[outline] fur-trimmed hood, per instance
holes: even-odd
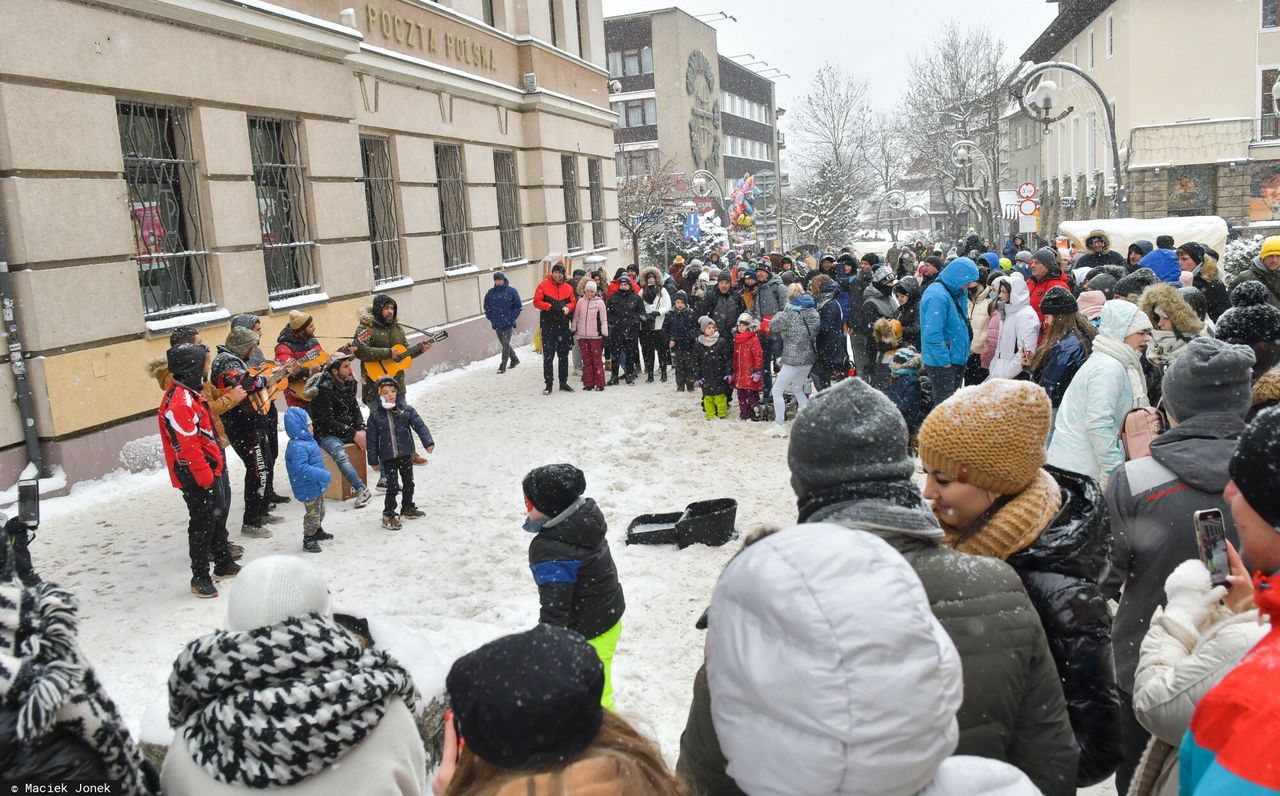
[[[1111,241],[1109,236],[1103,229],[1094,229],[1085,237],[1085,247],[1090,253],[1092,250],[1088,244],[1091,239],[1096,238],[1100,238],[1104,241],[1107,251],[1111,250]]]
[[[665,276],[661,270],[652,266],[647,266],[641,270],[638,276],[638,285],[633,286],[637,291],[643,288],[649,276],[653,276],[656,280],[658,286],[660,287],[664,284]]]
[[[1169,318],[1173,326],[1173,331],[1185,335],[1196,335],[1202,332],[1204,325],[1193,308],[1181,295],[1178,287],[1170,283],[1160,283],[1149,287],[1140,295],[1139,308],[1148,316],[1154,328],[1158,326],[1157,306],[1160,314]]]
[[[1218,262],[1210,255],[1206,253],[1202,263],[1198,270],[1199,276],[1207,281],[1215,281],[1219,280],[1219,273]]]
[[[1280,402],[1280,368],[1273,368],[1268,371],[1253,384],[1252,393],[1252,406],[1257,407],[1264,404],[1269,405]]]
[[[148,376],[156,380],[163,389],[165,386],[165,382],[171,377],[166,358],[162,356],[154,358],[146,363],[144,367]]]

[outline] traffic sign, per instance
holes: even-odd
[[[1033,216],[1039,211],[1039,204],[1033,200],[1028,198],[1023,200],[1019,205],[1019,211],[1022,216]]]
[[[1036,196],[1037,190],[1035,184],[1031,182],[1023,182],[1017,190],[1018,196],[1023,199],[1031,199]]]

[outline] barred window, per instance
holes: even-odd
[[[591,221],[593,241],[593,247],[597,249],[604,248],[606,244],[603,203],[603,190],[600,158],[588,159],[588,169]]]
[[[400,278],[402,273],[394,191],[394,183],[388,138],[360,136],[362,163],[362,181],[364,185],[374,277],[375,285]]]
[[[312,243],[307,226],[302,162],[296,121],[250,116],[248,122],[254,181],[258,200],[261,235],[269,299],[278,300],[319,291],[313,263]]]
[[[200,223],[201,216],[195,182],[195,161],[192,156],[185,115],[181,109],[123,101],[117,103],[117,116],[128,195],[130,217],[134,232],[134,252],[145,319],[154,320],[208,310],[215,307]]]
[[[504,262],[519,260],[523,257],[518,205],[518,190],[516,176],[515,153],[510,151],[494,151],[494,162],[496,181],[499,228],[501,240],[501,255]]]
[[[435,144],[435,157],[437,172],[437,187],[440,207],[443,245],[446,270],[470,264],[471,260],[468,222],[461,148],[457,145]]]
[[[578,186],[576,175],[576,159],[574,155],[562,155],[563,200],[564,198],[568,250],[573,251],[578,251],[582,249],[582,233],[579,206]]]

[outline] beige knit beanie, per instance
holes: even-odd
[[[295,331],[301,331],[306,325],[312,321],[312,316],[308,313],[300,311],[295,309],[290,311],[288,326]]]
[[[1032,484],[1046,460],[1045,448],[1050,426],[1051,404],[1046,392],[1039,386],[1027,381],[997,379],[959,390],[929,414],[920,428],[918,437],[920,458],[928,471],[938,471],[955,480],[1006,495],[1020,493]]]

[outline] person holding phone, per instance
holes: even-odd
[[[1199,555],[1193,514],[1205,510],[1220,510],[1226,540],[1238,543],[1235,524],[1222,492],[1229,480],[1228,464],[1250,407],[1250,377],[1254,359],[1250,349],[1199,336],[1188,344],[1181,356],[1170,364],[1162,380],[1163,404],[1173,427],[1153,440],[1149,456],[1130,461],[1115,471],[1106,491],[1112,534],[1111,569],[1102,587],[1107,598],[1120,600],[1113,633],[1117,679],[1124,708],[1124,757],[1116,778],[1122,793],[1147,745],[1149,734],[1137,720],[1132,704],[1141,643],[1155,609],[1165,601],[1165,580],[1182,563]]]

